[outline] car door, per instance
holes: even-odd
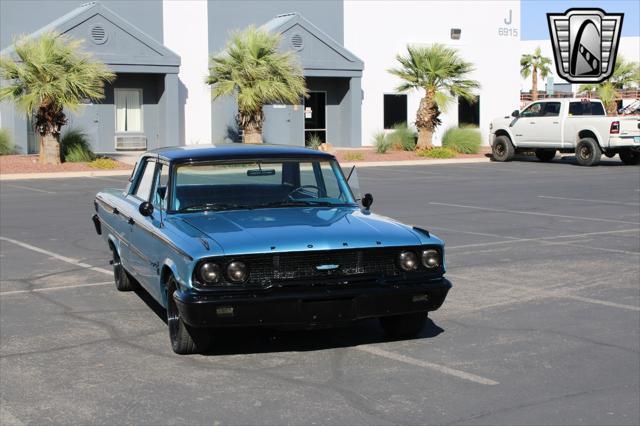
[[[542,103],[542,107],[537,117],[535,117],[535,123],[531,137],[533,142],[537,144],[537,146],[560,147],[561,146],[562,138],[561,131],[562,129],[560,117],[561,111],[561,102],[549,101]]]
[[[517,146],[526,146],[524,147],[536,146],[537,143],[535,139],[536,128],[537,120],[541,114],[544,106],[544,102],[535,102],[526,107],[519,115],[518,117],[513,120],[510,126]]]
[[[160,203],[157,191],[159,184],[158,180],[165,166],[154,159],[147,159],[145,163],[140,166],[143,168],[135,185],[128,197],[135,207],[131,213],[130,222],[130,253],[131,263],[136,277],[149,293],[156,298],[160,297],[158,278],[159,258],[164,249],[162,240],[159,236],[162,231],[160,218],[161,208],[155,208],[151,216],[143,216],[139,211],[138,207],[144,202],[153,202]]]

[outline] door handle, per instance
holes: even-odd
[[[531,122],[528,124],[536,124],[536,122]]]
[[[558,121],[554,121],[553,124],[559,124],[559,122]]]

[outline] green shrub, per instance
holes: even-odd
[[[421,151],[417,154],[423,157],[441,159],[456,158],[456,152],[450,148],[442,147],[433,147],[432,149],[426,150]]]
[[[391,147],[391,143],[384,132],[377,132],[373,138],[374,145],[377,153],[385,154]]]
[[[318,150],[321,144],[323,143],[321,138],[316,134],[311,134],[306,144],[307,148]]]
[[[61,139],[60,143],[61,155],[64,162],[92,162],[96,157],[91,148],[87,135],[80,130],[76,129],[69,129]]]
[[[364,156],[362,153],[358,152],[347,152],[345,155],[345,160],[348,161],[360,161],[364,160]]]
[[[481,135],[479,131],[476,127],[460,127],[456,128],[448,128],[443,137],[442,146],[453,150],[459,153],[468,154],[475,154],[479,152],[482,141],[481,140]]]
[[[7,129],[0,129],[0,155],[8,155],[15,154],[17,151],[11,140],[10,134]]]
[[[387,135],[388,140],[391,147],[402,150],[407,151],[414,151],[416,144],[416,136],[414,131],[406,126],[406,124],[399,124],[394,126],[394,130]]]
[[[110,158],[104,157],[100,157],[95,159],[88,164],[91,167],[99,169],[113,169],[118,167],[118,162]]]

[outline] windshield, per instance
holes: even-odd
[[[248,208],[314,206],[340,206],[356,204],[352,194],[336,161],[327,159],[243,160],[226,161],[179,165],[175,168],[173,197],[171,210],[185,212],[212,210],[224,210]]]

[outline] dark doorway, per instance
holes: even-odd
[[[480,97],[476,95],[475,101],[473,102],[468,101],[463,98],[459,98],[458,103],[458,108],[459,126],[470,125],[475,126],[479,126],[480,122]]]
[[[308,98],[305,98],[304,104],[305,130],[305,145],[309,146],[311,141],[320,141],[325,144],[326,140],[326,92],[310,92]]]

